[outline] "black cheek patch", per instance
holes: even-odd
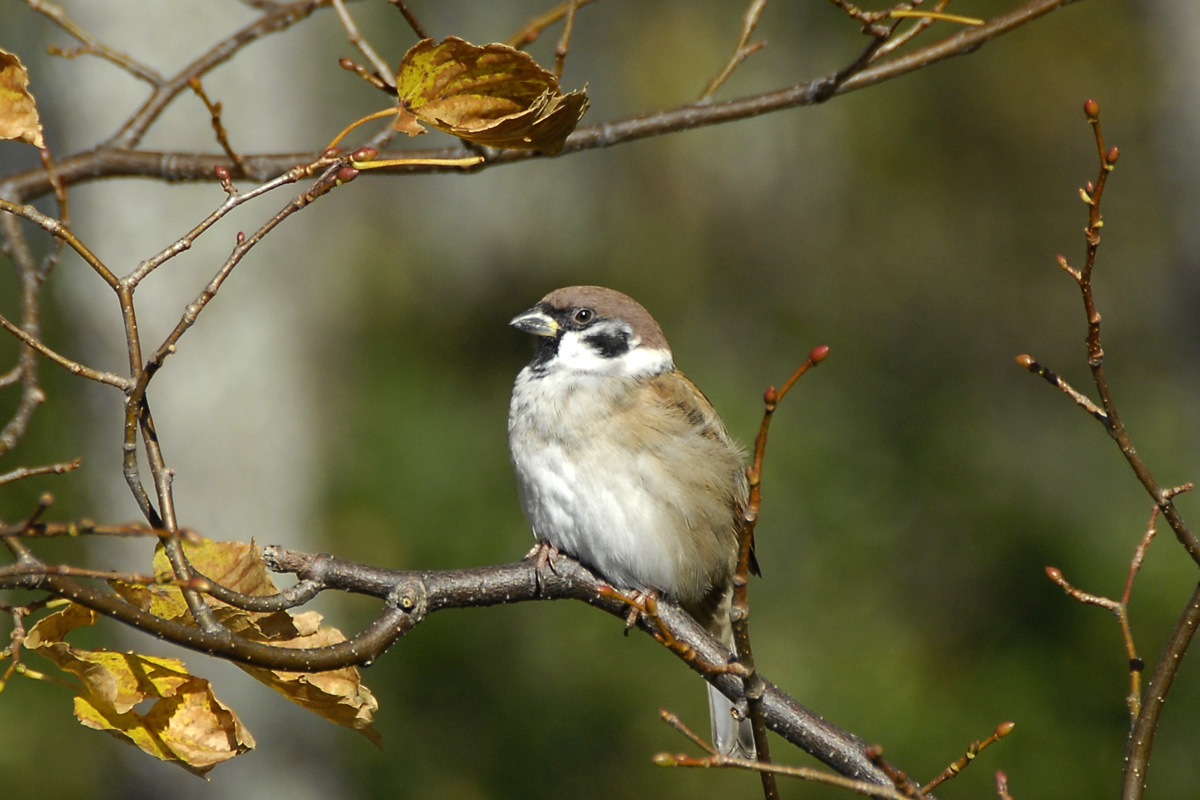
[[[557,335],[552,337],[537,337],[535,353],[530,366],[537,372],[544,372],[547,364],[556,357],[559,348],[560,336]]]
[[[584,342],[594,349],[601,358],[617,358],[629,352],[631,348],[629,335],[626,331],[598,330],[585,336]]]

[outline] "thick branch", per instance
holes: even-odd
[[[272,546],[264,550],[264,559],[275,570],[295,573],[305,579],[317,581],[328,588],[385,598],[395,596],[399,586],[421,598],[422,605],[413,612],[421,616],[443,609],[487,606],[537,600],[574,599],[593,605],[624,621],[630,608],[623,600],[600,591],[605,584],[586,568],[566,556],[558,556],[552,568],[539,574],[533,561],[474,569],[431,572],[404,572],[376,568],[323,555],[310,555]],[[762,713],[769,728],[841,774],[865,781],[888,785],[892,782],[866,757],[866,742],[819,717],[773,684],[763,679]],[[707,671],[705,665],[730,663],[730,652],[678,607],[660,598],[655,614],[673,638],[691,647],[691,657],[684,662],[731,697],[745,697],[741,678],[732,672],[714,673]],[[649,634],[656,634],[655,622],[640,614],[637,625]]]

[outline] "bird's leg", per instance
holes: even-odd
[[[619,600],[631,606],[626,618],[625,631],[626,635],[637,622],[639,615],[644,617],[654,625],[651,634],[658,641],[688,662],[697,662],[705,672],[715,674],[730,673],[742,678],[747,677],[750,673],[734,654],[729,660],[720,662],[700,659],[696,650],[690,645],[674,636],[661,619],[657,611],[658,592],[652,589],[648,590],[633,589],[623,592],[607,585],[602,585],[599,590],[601,596]]]
[[[664,641],[663,636],[669,636],[661,622],[656,611],[657,591],[653,589],[644,590],[638,589],[631,589],[627,591],[621,591],[609,585],[600,585],[599,594],[603,597],[616,599],[628,605],[629,609],[625,624],[625,636],[637,622],[639,616],[644,616],[653,623],[659,632],[653,634],[659,641]]]
[[[547,541],[538,541],[524,557],[523,560],[535,559],[535,577],[538,593],[542,594],[543,576],[547,568],[554,573],[554,564],[560,553],[559,549]]]

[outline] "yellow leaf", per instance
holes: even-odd
[[[396,76],[400,110],[394,128],[413,135],[423,132],[421,122],[473,142],[499,148],[531,149],[553,154],[561,151],[566,137],[572,132],[588,106],[585,90],[563,94],[554,75],[540,67],[528,54],[501,43],[479,47],[452,36],[439,43],[426,38],[407,51]]]
[[[213,581],[243,594],[256,595],[269,595],[278,591],[261,560],[261,552],[253,543],[223,542],[201,539],[198,543],[183,543],[184,552],[192,566]],[[192,624],[191,617],[179,586],[168,583],[175,577],[164,548],[160,545],[156,550],[153,560],[154,575],[165,583],[148,586],[110,581],[110,586],[131,604],[165,619]],[[241,615],[247,614],[215,601],[209,601],[216,609],[219,619],[224,614]]]
[[[87,693],[75,697],[75,714],[82,724],[111,734],[162,760],[173,762],[198,775],[204,775],[216,765],[252,749],[255,745],[254,740],[233,711],[215,697],[208,682],[194,677],[189,677],[177,685],[171,695],[158,699],[144,715],[133,711],[121,712],[94,695]]]
[[[320,673],[285,672],[239,665],[244,671],[297,704],[335,723],[358,731],[378,745],[380,736],[371,723],[379,702],[361,681],[359,670],[352,667]],[[335,628],[321,625],[321,614],[314,612],[294,614],[287,611],[251,612],[235,608],[210,597],[208,601],[218,621],[232,632],[252,640],[293,648],[318,647],[345,641],[344,635]],[[184,549],[190,563],[208,578],[242,594],[267,595],[278,591],[261,560],[260,551],[253,543],[204,541],[185,543]],[[113,588],[130,602],[153,613],[193,625],[179,586],[163,584],[148,587],[112,582]],[[171,579],[173,573],[164,550],[160,547],[153,558],[154,574],[164,580]]]
[[[31,629],[25,646],[42,654],[66,672],[76,675],[83,685],[74,701],[76,717],[85,725],[112,734],[163,760],[171,761],[200,776],[216,765],[254,747],[254,740],[233,711],[217,700],[208,682],[189,673],[183,663],[177,659],[111,651],[78,649],[63,640],[66,632],[96,622],[97,614],[74,603],[38,621]],[[145,701],[154,701],[142,713],[133,709]]]
[[[18,57],[0,48],[0,139],[20,140],[40,148],[45,147],[40,119],[34,97],[28,90],[28,73]]]
[[[377,746],[382,746],[381,737],[373,725],[373,714],[378,708],[378,701],[368,687],[362,683],[359,671],[352,667],[316,673],[289,672],[239,665],[244,671],[297,704],[336,724],[356,730]],[[322,616],[315,611],[287,616],[291,624],[291,631],[276,629],[273,634],[267,634],[264,639],[274,645],[296,649],[322,647],[346,641],[344,635],[334,627],[320,625]],[[262,625],[259,629],[266,631],[275,626]]]
[[[25,640],[25,646],[30,649],[38,649],[50,644],[62,642],[66,634],[77,628],[95,624],[99,617],[98,613],[76,603],[70,603],[61,609],[44,617],[32,626]]]

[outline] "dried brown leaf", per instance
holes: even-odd
[[[18,57],[0,48],[0,139],[20,140],[39,148],[45,148],[42,128],[34,97],[28,90],[29,79],[27,71]]]
[[[437,43],[426,38],[409,50],[399,66],[397,77],[400,110],[394,128],[412,135],[423,132],[420,122],[473,142],[499,148],[530,149],[557,154],[585,111],[589,102],[584,89],[564,95],[554,75],[537,64],[528,54],[501,43],[478,47],[454,36]]]

